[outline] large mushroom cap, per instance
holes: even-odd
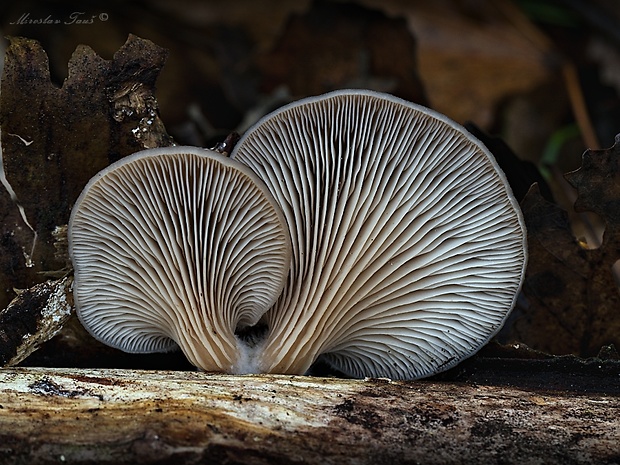
[[[98,339],[114,347],[130,352],[152,352],[169,350],[178,344],[192,363],[206,370],[242,371],[247,354],[234,332],[255,325],[280,294],[287,275],[290,258],[290,243],[283,216],[260,180],[247,168],[217,153],[190,147],[170,147],[143,151],[122,160],[104,170],[92,179],[76,202],[69,224],[69,244],[75,270],[75,298],[78,314],[85,327]]]
[[[292,259],[288,282],[279,300],[266,316],[270,331],[260,365],[262,371],[302,373],[321,355],[340,370],[354,376],[380,376],[409,379],[426,376],[449,368],[474,353],[498,331],[513,306],[523,278],[526,260],[526,238],[522,216],[505,178],[487,149],[458,125],[438,113],[385,94],[357,90],[336,92],[296,102],[265,117],[243,136],[230,157],[247,165],[264,181],[285,214],[292,240]]]

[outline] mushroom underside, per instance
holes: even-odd
[[[69,227],[70,250],[76,274],[75,294],[80,320],[97,339],[129,352],[165,351],[179,345],[190,361],[203,370],[237,373],[265,372],[303,374],[320,358],[348,375],[415,379],[443,371],[476,352],[500,329],[514,303],[522,282],[527,257],[523,218],[505,178],[488,150],[461,127],[440,114],[389,95],[351,89],[302,100],[272,112],[245,133],[229,157],[192,147],[152,148],[121,160],[92,179],[74,206]]]
[[[260,371],[304,373],[320,356],[341,371],[354,377],[377,376],[409,379],[423,377],[447,369],[478,350],[499,330],[512,307],[521,285],[526,259],[524,225],[520,210],[499,167],[484,145],[450,120],[430,110],[386,95],[367,91],[340,91],[294,103],[265,117],[243,136],[230,157],[248,166],[263,180],[284,212],[292,240],[292,261],[288,280],[280,298],[264,318],[270,328]]]
[[[282,215],[269,194],[249,170],[214,152],[187,147],[174,147],[169,149],[151,149],[124,159],[93,178],[77,202],[70,221],[69,234],[70,251],[75,267],[75,300],[80,320],[95,338],[121,350],[140,353],[171,350],[178,345],[192,363],[205,370],[233,371],[238,364],[248,340],[237,336],[256,324],[280,294],[289,266],[290,243]]]

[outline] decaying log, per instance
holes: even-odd
[[[262,464],[291,463],[322,464],[483,463],[617,463],[620,459],[620,396],[524,390],[516,388],[426,381],[393,383],[388,380],[350,380],[288,376],[228,376],[192,372],[8,368],[0,371],[0,463],[241,463]]]
[[[55,336],[62,328],[73,312],[72,277],[67,277],[54,281],[46,281],[21,292],[6,308],[0,311],[0,366],[10,366],[18,364],[39,348],[40,345]]]

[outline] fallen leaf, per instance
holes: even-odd
[[[572,186],[578,190],[578,196],[574,206],[577,212],[590,211],[598,214],[606,220],[606,229],[601,249],[617,246],[620,242],[620,177],[619,173],[620,165],[620,133],[616,138],[614,146],[608,149],[600,150],[589,150],[584,153],[581,168],[564,176]],[[617,253],[618,249],[614,250],[609,249],[610,253],[605,257],[612,265],[619,257]]]
[[[304,97],[342,88],[365,88],[392,93],[413,102],[426,104],[426,98],[417,73],[416,54],[416,43],[403,18],[390,18],[380,11],[349,3],[315,2],[307,13],[292,15],[280,38],[269,52],[259,56],[258,61],[262,77],[262,87],[269,93],[279,86],[286,85],[294,97]]]
[[[620,294],[612,270],[613,265],[620,257],[620,183],[618,177],[620,153],[620,137],[614,146],[605,150],[590,150],[585,152],[581,168],[566,175],[566,179],[579,191],[575,206],[576,211],[593,211],[605,219],[606,227],[601,247],[594,249],[585,248],[573,235],[566,212],[541,197],[537,188],[532,188],[522,203],[528,234],[529,260],[523,290],[527,303],[518,306],[513,313],[513,323],[503,336],[522,342],[535,349],[554,354],[574,354],[582,356],[595,356],[604,345],[620,346]]]
[[[512,96],[530,91],[550,80],[554,72],[553,68],[555,53],[546,36],[536,29],[516,6],[510,0],[498,0],[491,2],[448,0],[440,2],[415,2],[399,0],[360,0],[365,6],[378,8],[389,16],[403,18],[417,42],[417,72],[420,77],[432,108],[459,122],[470,120],[483,128],[488,129],[496,116],[497,108]]]

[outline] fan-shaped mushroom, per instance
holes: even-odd
[[[260,180],[246,167],[214,152],[187,147],[173,147],[143,151],[123,159],[104,170],[92,179],[76,202],[69,224],[69,246],[75,270],[74,294],[79,317],[86,328],[99,340],[129,352],[152,352],[169,350],[178,344],[192,363],[206,370],[243,371],[252,365],[252,341],[246,341],[234,333],[255,325],[280,294],[287,275],[290,258],[290,242],[282,214]]]
[[[194,364],[209,371],[303,373],[320,357],[352,376],[383,376],[408,380],[445,370],[476,351],[498,331],[513,306],[523,278],[526,260],[525,232],[520,210],[500,169],[484,146],[460,127],[440,114],[388,95],[365,91],[340,91],[288,105],[261,120],[242,137],[228,159],[212,152],[183,147],[143,151],[106,169],[89,183],[76,204],[70,222],[70,248],[76,273],[75,294],[81,321],[98,339],[128,351],[141,352],[170,349],[176,342]],[[266,332],[255,331],[258,323]]]
[[[254,371],[303,374],[319,356],[350,375],[413,379],[445,370],[476,351],[498,331],[513,306],[522,281],[526,260],[526,238],[521,213],[502,172],[487,149],[458,125],[435,112],[388,95],[365,91],[339,91],[291,104],[263,118],[241,138],[230,157],[247,165],[262,179],[283,210],[292,240],[292,260],[287,284],[275,305],[265,316],[268,332]]]

